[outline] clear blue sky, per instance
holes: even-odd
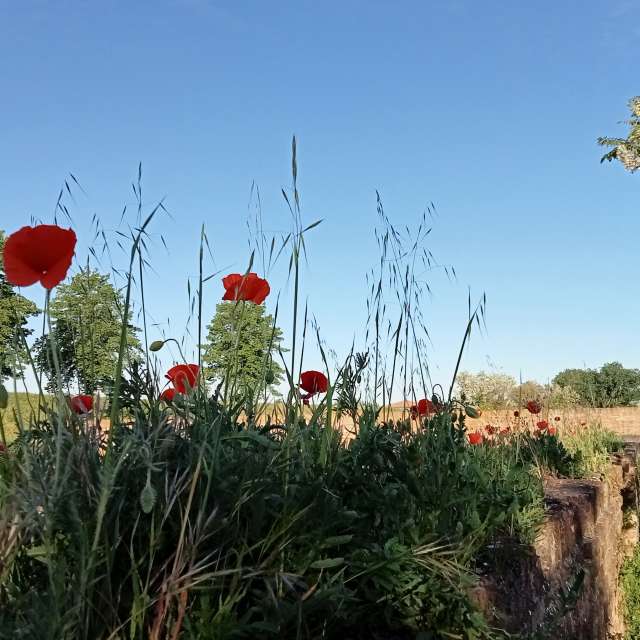
[[[50,222],[58,190],[69,171],[79,179],[87,195],[77,192],[72,212],[81,239],[78,256],[86,256],[91,218],[95,212],[108,230],[117,228],[123,205],[135,203],[130,186],[142,161],[145,201],[150,205],[163,197],[174,219],[161,218],[154,224],[153,272],[146,281],[152,315],[159,321],[171,316],[174,333],[181,334],[188,311],[186,279],[196,274],[199,227],[205,222],[216,262],[207,269],[243,270],[248,257],[246,222],[251,181],[260,186],[266,229],[287,230],[290,221],[279,190],[290,185],[290,139],[295,132],[299,142],[299,181],[305,220],[325,219],[310,235],[303,287],[327,342],[342,355],[363,324],[365,295],[364,274],[375,262],[375,189],[381,192],[387,212],[399,225],[414,223],[430,200],[440,211],[429,244],[436,257],[457,267],[458,284],[435,277],[433,298],[424,302],[434,344],[431,363],[435,379],[447,380],[465,324],[467,287],[488,297],[488,334],[475,337],[463,365],[468,370],[488,369],[488,360],[509,374],[544,380],[563,368],[617,361],[640,367],[638,257],[640,175],[627,174],[619,165],[600,165],[596,136],[623,133],[627,99],[639,93],[640,4],[637,0],[516,2],[434,1],[247,2],[210,0],[66,2],[0,0],[0,173],[1,177],[0,226],[11,232],[34,216]],[[223,290],[216,279],[207,290],[205,313],[210,317]],[[274,289],[287,287],[282,270],[271,274]],[[171,254],[165,252],[158,234],[165,235]]]

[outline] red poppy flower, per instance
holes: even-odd
[[[513,413],[514,417],[518,418],[520,415],[519,411],[517,410],[516,409]]]
[[[258,277],[256,273],[250,273],[243,275],[237,273],[228,275],[221,280],[225,289],[223,300],[232,301],[244,300],[259,304],[263,303],[270,292],[270,286],[266,280]]]
[[[174,388],[167,388],[161,393],[160,398],[162,400],[168,403],[173,402],[174,399],[177,392]]]
[[[88,413],[92,410],[93,406],[93,397],[90,395],[78,395],[71,398],[70,403],[71,408],[75,413],[80,414],[84,414]]]
[[[545,420],[541,420],[536,423],[536,427],[540,430],[543,430],[548,429],[549,425],[549,423]]]
[[[509,427],[505,427],[500,431],[500,435],[503,436],[504,436],[508,435],[510,431]]]
[[[300,388],[309,394],[313,395],[317,393],[326,393],[328,386],[328,379],[324,374],[318,371],[310,370],[302,373],[300,377]]]
[[[436,408],[434,404],[431,400],[425,399],[421,399],[418,403],[417,407],[419,415],[427,415],[432,414],[436,412]]]
[[[468,434],[468,439],[470,444],[475,446],[481,444],[483,440],[483,435],[479,432],[477,431],[472,433]]]
[[[555,416],[554,419],[554,421],[559,422],[561,420],[560,416]]]
[[[195,364],[181,364],[173,367],[167,372],[165,376],[173,385],[176,391],[183,394],[194,388],[199,371],[199,366]]]
[[[73,257],[77,239],[74,231],[70,229],[64,229],[55,225],[39,225],[35,227],[25,226],[9,236],[6,240],[3,253],[4,267],[7,280],[12,284],[18,286],[29,286],[39,281],[45,289],[52,289],[65,278]]]
[[[0,443],[0,453],[4,453],[7,450],[4,444]]]
[[[586,426],[587,423],[584,421],[583,421],[579,424],[582,426]]]
[[[412,418],[416,419],[420,416],[430,415],[436,413],[437,409],[433,402],[427,399],[421,399],[416,405],[412,405],[409,410]]]
[[[489,424],[485,426],[485,430],[488,435],[492,435],[496,432],[496,428]]]
[[[529,400],[526,405],[528,410],[531,414],[538,414],[542,411],[542,407],[538,401],[534,400]]]
[[[547,433],[552,436],[556,435],[557,431],[557,430],[554,426],[550,426],[547,430]]]

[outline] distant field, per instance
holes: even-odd
[[[598,409],[577,407],[564,410],[549,410],[544,415],[550,419],[558,415],[562,418],[561,425],[566,426],[573,424],[599,423],[606,428],[624,437],[640,438],[640,406]],[[20,415],[23,422],[28,424],[38,406],[38,395],[23,393],[9,393],[9,408],[0,411],[8,442],[12,441],[17,434],[16,413]],[[514,418],[512,409],[503,411],[487,411],[478,419],[466,418],[467,428],[471,431],[478,429],[482,430],[487,423],[496,426],[507,425]],[[258,421],[263,424],[269,416],[272,423],[282,422],[284,415],[284,407],[282,402],[266,404]],[[408,416],[403,411],[402,402],[395,402],[387,409],[386,418],[397,419]],[[343,416],[336,422],[339,428],[348,429],[353,425],[349,416]],[[313,407],[304,407],[304,414],[307,419],[313,414]]]
[[[8,441],[12,441],[15,437],[17,433],[17,427],[16,416],[19,416],[23,423],[28,424],[32,415],[37,411],[38,403],[38,398],[37,394],[21,393],[9,393],[9,403],[7,409],[0,411],[0,415],[5,431],[6,436]]]

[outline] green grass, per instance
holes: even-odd
[[[9,393],[9,399],[8,406],[5,410],[0,410],[0,417],[5,430],[5,435],[9,443],[13,441],[18,433],[18,416],[20,416],[22,424],[30,424],[37,411],[38,403],[38,395],[24,392]]]
[[[622,449],[623,441],[618,435],[607,429],[597,422],[592,422],[587,425],[563,434],[561,440],[566,449],[572,457],[570,474],[574,477],[584,477],[601,476],[610,464],[611,454]]]
[[[640,636],[640,546],[636,546],[633,555],[626,559],[621,570],[620,581],[623,597],[623,609],[626,627],[625,639],[630,640],[637,640]]]

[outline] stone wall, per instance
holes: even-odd
[[[618,575],[626,538],[637,542],[638,532],[623,532],[623,502],[635,503],[635,448],[631,448],[623,455],[616,456],[605,480],[583,480],[551,479],[547,481],[545,494],[547,513],[543,527],[537,540],[531,547],[514,549],[512,555],[503,551],[499,554],[506,559],[489,574],[482,576],[474,597],[493,625],[514,633],[526,634],[540,633],[542,637],[572,640],[602,640],[621,636],[624,630],[619,604]]]

